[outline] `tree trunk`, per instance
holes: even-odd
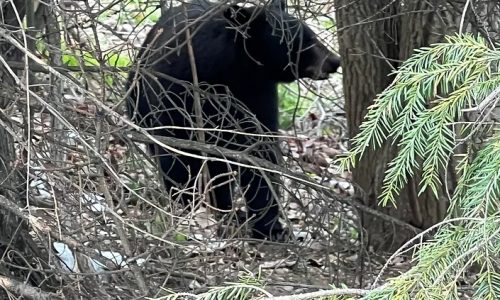
[[[14,101],[13,97],[18,93],[15,87],[15,82],[7,70],[0,63],[0,81],[1,85],[0,92],[0,107],[3,111],[1,120],[7,125],[0,126],[0,181],[2,184],[0,187],[0,194],[11,200],[14,199],[20,202],[22,191],[22,175],[14,168],[16,157],[14,146],[14,140],[8,129],[10,124],[9,116],[4,114],[11,111],[10,107]],[[5,211],[0,211],[1,236],[0,244],[7,243],[12,239],[23,248],[19,233],[15,239],[14,235],[20,222],[14,216]],[[12,7],[11,2],[8,2],[2,5],[2,9],[4,24],[10,26],[9,28],[19,28],[19,23],[16,17],[15,10],[17,10],[21,19],[25,16],[24,0],[14,1],[16,7]],[[0,45],[0,52],[6,61],[18,61],[22,59],[22,54],[9,44],[3,41]]]
[[[373,99],[391,83],[392,79],[388,74],[415,48],[426,44],[429,35],[427,24],[432,18],[432,10],[426,9],[424,1],[415,1],[415,4],[406,2],[406,4],[418,9],[416,13],[399,18],[400,6],[398,1],[387,0],[365,1],[337,0],[335,4],[342,64],[345,99],[345,107],[348,119],[349,134],[351,138],[357,134],[368,106],[372,104]],[[417,183],[411,179],[408,185],[401,193],[397,206],[378,207],[378,197],[381,191],[382,182],[388,162],[395,157],[395,148],[387,145],[380,150],[366,152],[353,172],[353,180],[362,191],[361,201],[366,205],[419,228],[424,228],[443,218],[445,211],[432,197],[417,197]],[[370,214],[362,214],[363,227],[367,235],[369,245],[381,250],[395,250],[416,233],[401,228]]]
[[[25,93],[17,85],[9,70],[4,65],[0,63],[0,107],[2,111],[0,115],[0,195],[17,205],[9,209],[21,209],[27,207],[26,190],[26,179],[23,173],[23,163],[21,155],[16,155],[15,146],[15,139],[23,140],[22,133],[17,135],[18,130],[11,122],[9,113],[16,113],[18,109],[18,98]],[[3,261],[26,268],[33,266],[38,266],[42,268],[48,268],[48,256],[46,252],[40,251],[29,231],[29,224],[14,215],[5,205],[0,208],[0,255]],[[25,270],[11,267],[0,263],[0,274],[37,287],[57,286],[57,279],[52,276],[48,278],[41,273],[30,269]],[[13,36],[15,32],[20,32],[24,16],[27,11],[25,4],[30,3],[24,0],[6,1],[1,4],[0,16],[5,28],[11,31]],[[23,62],[24,54],[3,39],[0,43],[0,54],[6,62]],[[0,292],[0,299],[4,296]],[[15,74],[20,77],[23,74]]]

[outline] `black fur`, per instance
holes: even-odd
[[[202,127],[209,130],[204,132],[205,142],[235,150],[250,150],[249,154],[265,158],[275,163],[280,160],[280,153],[272,136],[265,138],[218,131],[213,129],[228,129],[248,133],[274,133],[278,131],[278,108],[277,83],[290,82],[299,78],[325,79],[339,67],[340,60],[316,39],[315,34],[301,21],[277,8],[247,7],[208,4],[199,2],[170,9],[150,31],[137,57],[137,66],[129,75],[128,86],[131,90],[128,105],[129,116],[139,125],[147,128],[161,126],[180,126],[190,128],[198,128],[193,99],[198,92],[202,102]],[[230,170],[238,171],[237,180],[244,193],[250,215],[254,216],[253,236],[259,238],[272,237],[282,232],[282,227],[278,221],[279,211],[277,200],[272,194],[272,186],[268,185],[259,171],[245,168],[236,168],[225,163],[209,161],[207,165],[211,177],[217,176],[210,186],[217,186],[211,195],[216,207],[226,210],[232,207],[232,184],[227,184]],[[160,156],[160,163],[164,176],[167,190],[197,186],[202,161],[189,157],[173,155],[161,149],[155,149],[155,153]],[[192,140],[200,140],[197,131],[186,129],[161,129],[154,132],[160,135]],[[193,85],[194,80],[186,36],[187,27],[192,38],[191,45],[194,52],[198,90]],[[185,205],[189,204],[193,196],[186,193],[180,196]]]

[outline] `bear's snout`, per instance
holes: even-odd
[[[330,74],[335,73],[340,66],[341,65],[341,61],[339,57],[329,51],[325,49],[327,53],[325,55],[324,51],[317,51],[323,53],[316,53],[316,62],[307,66],[302,75],[309,78],[316,80],[323,80],[328,79]]]
[[[341,62],[340,58],[332,53],[330,53],[327,57],[325,61],[321,64],[321,73],[327,74],[325,79],[328,78],[328,75],[337,72],[337,69],[341,66]]]

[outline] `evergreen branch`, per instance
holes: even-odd
[[[491,259],[487,259],[483,265],[483,269],[484,271],[479,277],[474,284],[477,288],[473,296],[473,299],[482,300],[493,300],[500,299],[500,273],[498,273],[498,266],[499,262]],[[497,266],[495,269],[495,265]]]
[[[358,134],[352,141],[352,147],[348,155],[338,160],[341,168],[347,170],[356,166],[356,161],[360,159],[368,147],[379,148],[389,140],[398,141],[398,155],[389,163],[383,183],[380,202],[385,205],[389,202],[395,205],[395,197],[407,183],[409,176],[413,176],[415,169],[420,166],[418,160],[424,159],[422,165],[423,171],[419,194],[429,188],[436,196],[440,183],[439,172],[445,168],[455,143],[455,134],[451,127],[453,121],[461,117],[465,110],[482,100],[497,87],[493,84],[498,82],[498,77],[493,71],[496,65],[494,59],[498,57],[497,53],[489,48],[483,39],[468,35],[448,37],[446,42],[416,50],[414,55],[403,64],[400,69],[394,72],[395,78],[394,82],[378,96],[370,107]],[[436,104],[429,107],[431,100]]]
[[[435,127],[429,129],[433,131],[429,134],[428,145],[424,154],[425,159],[423,163],[421,186],[419,193],[419,195],[428,188],[430,188],[437,200],[438,197],[438,189],[441,184],[439,177],[439,172],[445,169],[448,159],[453,151],[455,136],[454,132],[450,129],[448,125],[451,121],[449,116],[444,116],[439,118]]]
[[[480,151],[475,159],[467,170],[464,170],[462,177],[458,184],[456,191],[451,201],[460,203],[460,208],[464,210],[466,215],[471,216],[490,216],[498,213],[498,207],[500,207],[500,136],[497,136]]]
[[[466,124],[462,134],[477,131],[485,117],[492,112],[497,101],[491,97],[497,97],[500,84],[500,51],[489,48],[483,39],[467,35],[448,37],[446,42],[420,49],[394,73],[396,77],[394,83],[378,96],[360,127],[360,132],[353,140],[353,146],[349,156],[340,160],[341,166],[354,167],[356,159],[361,157],[369,146],[380,147],[390,139],[397,143],[398,155],[389,163],[383,182],[380,202],[385,205],[389,202],[395,204],[396,196],[418,168],[423,168],[419,192],[430,189],[436,196],[441,185],[440,174],[445,169],[456,144],[456,129],[453,124],[473,107],[484,107],[477,112],[482,114],[475,124]],[[496,134],[482,145],[480,151],[467,153],[458,166],[459,179],[451,201],[450,212],[463,216],[464,220],[443,223],[432,241],[419,245],[415,258],[416,264],[410,271],[394,279],[384,288],[371,293],[363,299],[448,299],[457,297],[458,290],[456,282],[473,263],[481,265],[480,277],[476,281],[474,299],[500,299],[500,273],[498,268],[500,251],[500,135]]]
[[[395,196],[404,186],[407,182],[408,176],[412,176],[415,169],[419,167],[418,161],[422,158],[423,149],[422,145],[425,143],[418,143],[418,141],[426,141],[427,129],[429,125],[435,122],[430,115],[425,121],[417,123],[415,127],[405,134],[403,136],[401,142],[397,145],[400,149],[399,154],[389,164],[384,178],[380,200],[381,204],[385,205],[390,202],[391,204],[396,205]]]

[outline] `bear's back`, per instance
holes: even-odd
[[[142,68],[149,69],[169,75],[179,80],[192,81],[191,58],[188,49],[187,34],[191,36],[190,45],[195,53],[193,58],[196,63],[198,80],[214,84],[224,83],[221,77],[225,76],[234,63],[243,64],[242,58],[236,58],[238,50],[235,40],[237,33],[235,29],[231,29],[229,23],[224,17],[222,12],[227,6],[211,4],[205,1],[196,1],[171,8],[164,13],[148,34],[137,56],[137,60]]]

